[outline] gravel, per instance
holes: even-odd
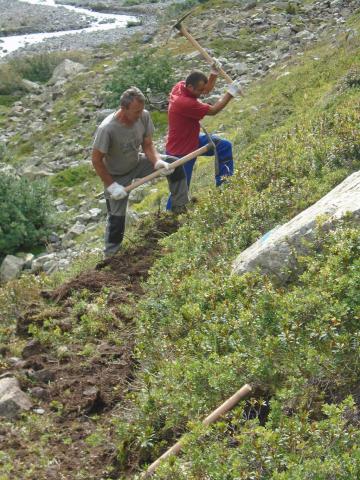
[[[6,55],[3,59],[7,60],[11,57],[21,56],[25,54],[62,50],[62,51],[94,49],[105,44],[119,43],[123,38],[136,33],[143,33],[143,43],[149,42],[157,27],[156,15],[166,4],[143,4],[130,9],[120,9],[121,1],[102,0],[101,4],[106,5],[105,13],[111,13],[129,15],[136,15],[140,24],[128,27],[119,27],[112,28],[109,23],[106,30],[86,31],[80,31],[76,33],[69,33],[45,39],[37,43],[30,43]],[[7,53],[3,43],[4,38],[12,35],[33,33],[58,32],[80,29],[92,25],[93,19],[89,16],[69,10],[63,7],[28,4],[17,0],[0,0],[0,9],[1,13],[0,24],[0,55],[3,47],[3,53]],[[99,2],[92,0],[65,0],[60,3],[95,9],[95,5],[99,6]]]
[[[9,0],[0,0],[0,9],[1,13],[0,20],[0,36],[5,36],[44,32],[51,32],[84,28],[90,26],[92,22],[91,17],[71,11],[63,7],[48,6],[28,4],[17,0],[7,1]]]

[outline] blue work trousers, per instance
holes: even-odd
[[[222,139],[215,135],[211,135],[211,139],[215,143],[218,159],[218,166],[215,170],[215,182],[217,187],[224,181],[223,177],[229,176],[233,175],[233,161],[232,146],[231,142],[225,139]],[[191,180],[194,165],[197,158],[195,158],[185,163],[183,167],[186,175],[187,183],[189,188]],[[208,137],[204,134],[199,135],[199,144],[198,149],[209,143]],[[172,203],[172,196],[170,195],[167,202],[166,209],[171,211]],[[214,156],[214,149],[212,149],[201,155],[208,156]],[[165,152],[170,156],[172,152]],[[179,155],[178,158],[185,156],[185,155]]]

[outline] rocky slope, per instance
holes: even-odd
[[[92,134],[107,111],[103,112],[105,94],[103,86],[116,64],[116,58],[104,48],[94,53],[94,59],[83,65],[70,64],[56,71],[48,85],[27,84],[30,93],[10,109],[7,120],[3,125],[0,141],[9,152],[10,157],[28,143],[31,153],[19,156],[14,169],[15,173],[33,178],[44,176],[48,177],[68,169],[90,164]],[[275,67],[283,65],[283,75],[287,75],[286,62],[295,61],[305,48],[325,38],[334,38],[334,48],[336,48],[336,35],[343,31],[350,41],[353,33],[344,23],[357,8],[357,0],[335,0],[331,2],[317,2],[296,6],[293,11],[288,9],[288,2],[276,1],[270,2],[254,2],[223,9],[208,9],[194,19],[190,17],[187,21],[190,30],[203,45],[212,47],[211,52],[219,57],[226,71],[234,77],[238,77],[245,87],[269,73]],[[85,244],[79,243],[73,239],[86,232],[97,231],[99,219],[103,223],[105,212],[104,201],[95,197],[100,185],[92,182],[93,194],[80,193],[77,207],[69,207],[61,197],[55,200],[56,209],[63,215],[62,229],[51,237],[47,253],[29,263],[25,260],[23,264],[37,271],[42,268],[49,272],[68,266],[72,259],[85,251],[98,252],[101,247],[98,234],[88,237]],[[176,76],[181,78],[186,71],[203,64],[197,52],[177,55],[179,65]],[[162,43],[169,27],[159,24],[159,34],[150,36],[153,46],[164,48]],[[78,104],[66,104],[70,95],[82,91]],[[105,65],[94,74],[94,62]],[[138,201],[142,198],[139,192],[131,197]],[[129,211],[129,223],[137,218]],[[213,100],[221,91],[220,87],[209,100]],[[3,169],[9,170],[9,165],[2,165]],[[246,37],[242,37],[244,31],[249,33]],[[77,128],[66,128],[70,124]],[[173,46],[179,43],[175,38]],[[124,43],[124,51],[129,50]],[[160,138],[159,149],[162,143]]]
[[[57,283],[56,277],[25,275],[0,289],[0,337],[0,414],[7,417],[0,426],[2,474],[4,479],[39,480],[51,479],[82,480],[132,478],[135,470],[154,459],[181,433],[188,409],[176,409],[184,395],[200,400],[190,405],[197,415],[204,407],[208,394],[221,396],[240,379],[242,361],[254,369],[261,363],[262,342],[266,356],[263,369],[272,369],[277,382],[284,372],[277,376],[275,350],[290,345],[281,367],[288,373],[286,366],[298,348],[298,340],[292,344],[294,321],[289,311],[294,304],[295,326],[304,337],[312,324],[302,310],[310,309],[312,318],[316,318],[316,309],[325,309],[333,292],[327,291],[318,301],[316,277],[309,290],[316,291],[308,305],[301,291],[299,313],[295,294],[285,304],[280,291],[273,301],[269,282],[262,297],[259,278],[238,283],[226,278],[207,275],[224,239],[216,237],[220,215],[214,208],[213,218],[198,210],[193,215],[200,229],[209,230],[209,236],[203,240],[207,250],[193,237],[194,252],[181,263],[173,246],[160,241],[179,227],[173,218],[160,216],[143,227],[140,240],[112,261],[100,262],[65,283]],[[104,217],[103,201],[95,196],[101,188],[90,167],[91,140],[97,124],[106,113],[104,84],[116,67],[117,61],[131,54],[140,44],[130,40],[117,48],[103,47],[73,63],[65,62],[46,86],[26,83],[29,93],[11,107],[1,125],[2,162],[0,169],[31,178],[58,179],[56,206],[61,224],[51,237],[45,255],[29,258],[20,267],[51,272],[68,267],[76,257],[87,251],[95,257],[100,248]],[[289,70],[315,42],[326,41],[335,52],[340,36],[350,47],[357,33],[344,23],[357,8],[357,1],[313,2],[289,11],[288,2],[275,1],[210,9],[187,21],[192,32],[221,59],[226,70],[239,77],[248,91],[275,71],[279,83],[290,75]],[[263,221],[275,206],[262,203],[261,196],[239,177],[240,188],[220,193],[233,210],[240,209],[246,220],[253,207],[255,220]],[[161,24],[151,44],[176,56],[178,78],[192,68],[204,65],[183,39],[172,39],[165,45],[168,28]],[[135,317],[144,299],[144,282],[153,263],[163,252],[168,271],[175,263],[178,270],[175,282],[167,282],[163,272],[148,285],[148,314],[137,320],[139,325],[137,352],[133,352],[135,341]],[[264,177],[279,174],[273,183],[274,195],[282,188],[288,195],[279,196],[284,203],[301,202],[301,189],[292,191],[295,181],[277,168],[275,157]],[[235,416],[229,423],[224,422],[217,434],[218,446],[223,436],[230,457],[245,443]],[[313,409],[295,433],[308,428],[304,437],[289,437],[301,454],[312,435],[317,449],[321,435],[312,420]],[[315,374],[303,386],[309,390],[306,404],[322,379],[318,374],[319,366],[313,350],[301,352],[300,374],[306,363],[313,361]],[[207,452],[200,450],[207,440],[206,434],[191,462],[181,462],[179,477],[163,474],[162,478],[184,478],[198,460],[198,479],[202,475],[201,460]],[[268,435],[252,469],[264,459],[264,465],[283,457],[275,454],[274,442],[266,452],[272,430]],[[282,322],[289,320],[289,329],[272,344],[265,345],[277,314]],[[324,312],[333,329],[346,322],[347,310]],[[244,461],[252,456],[261,434],[261,429],[243,435],[256,443],[243,450]],[[255,398],[247,413],[250,420],[259,408],[264,419],[268,414],[268,399],[260,405]],[[220,357],[227,348],[232,354],[239,345],[235,381],[226,382],[233,369],[231,355]],[[347,138],[345,111],[339,124],[321,123],[321,130],[336,128]],[[64,187],[61,181],[72,172],[82,176],[82,185]],[[143,415],[136,416],[130,404],[137,394],[145,399]],[[164,356],[165,369],[157,375],[148,370],[149,363],[155,361]],[[237,324],[237,313],[249,303],[253,306],[240,329]],[[285,404],[289,422],[295,421],[296,396]],[[146,340],[155,357],[146,355],[139,369],[139,351]],[[187,358],[176,357],[190,349],[195,360],[181,377]],[[342,243],[339,270],[348,266],[350,255]],[[248,191],[260,196],[257,204],[240,205]],[[256,111],[269,101],[264,93],[257,102],[243,107]],[[178,245],[191,239],[189,228],[185,228],[177,239]],[[245,165],[244,176],[255,169],[252,179],[263,176],[254,166]],[[248,323],[249,352],[240,342]],[[153,411],[167,402],[169,406],[167,416]],[[215,478],[224,479],[231,461],[224,460],[224,471]],[[235,228],[243,221],[235,216],[227,220]],[[336,267],[332,278],[337,292],[345,283],[337,284]],[[310,334],[317,340],[319,328],[315,321]],[[301,173],[303,165],[291,165],[292,174]],[[344,148],[346,155],[352,153],[351,138]],[[239,120],[229,115],[225,129]],[[344,349],[341,337],[336,346],[339,356]],[[292,133],[312,140],[300,128]],[[314,408],[320,416],[319,398],[315,396]],[[225,270],[220,260],[215,273]],[[355,299],[355,273],[353,291],[345,290]],[[205,275],[191,279],[191,271]],[[217,453],[211,444],[208,458]],[[326,266],[321,280],[327,285]],[[314,152],[321,154],[321,148],[315,142]],[[179,294],[173,306],[168,299]],[[131,425],[126,432],[121,419]],[[329,363],[325,361],[324,368],[329,376]],[[164,139],[156,138],[160,150]],[[196,356],[202,348],[205,359]],[[28,413],[16,420],[22,409]],[[311,182],[300,187],[311,190]],[[336,372],[343,377],[341,364]],[[198,260],[197,252],[207,258]],[[329,447],[335,443],[330,434]],[[350,422],[347,416],[344,431]],[[343,364],[350,370],[350,362]]]

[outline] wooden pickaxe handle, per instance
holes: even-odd
[[[209,54],[197,41],[187,30],[181,23],[178,28],[180,33],[187,38],[194,47],[200,52],[207,62],[211,65],[214,63],[214,60]],[[218,69],[218,70],[221,76],[225,79],[228,84],[231,84],[233,81],[231,77],[221,68]]]
[[[201,422],[205,425],[209,425],[213,423],[219,419],[222,415],[232,409],[238,402],[246,397],[252,391],[252,387],[246,383],[241,389],[236,392],[233,396],[228,399]],[[141,478],[142,480],[151,477],[161,462],[165,459],[172,455],[177,455],[180,451],[182,447],[183,443],[182,438],[178,442],[169,449],[154,462],[152,463],[144,473]]]
[[[182,165],[190,160],[195,158],[201,155],[207,151],[212,148],[210,143],[209,143],[190,153],[183,157],[182,157],[170,164],[172,169]],[[153,179],[158,177],[162,175],[162,171],[163,169],[159,169],[148,175],[135,181],[129,185],[124,188],[128,193],[136,188],[141,185],[148,182]]]
[[[212,145],[209,143],[199,148],[183,157],[182,157],[175,161],[171,164],[171,168],[175,168],[182,165],[191,160],[201,155],[211,149]],[[159,169],[144,177],[138,179],[129,185],[125,187],[125,191],[128,193],[141,185],[146,183],[162,175],[162,171],[165,169]],[[104,191],[95,196],[95,198],[99,198],[104,195]]]

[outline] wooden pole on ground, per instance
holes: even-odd
[[[228,399],[201,422],[205,425],[209,425],[215,422],[221,416],[225,413],[232,409],[237,403],[248,395],[249,395],[252,390],[252,386],[245,384],[241,389],[236,392],[233,396]],[[182,438],[178,442],[169,449],[161,456],[157,460],[151,464],[141,478],[144,479],[149,478],[154,472],[162,461],[167,458],[171,455],[175,455],[181,450],[182,446]]]

